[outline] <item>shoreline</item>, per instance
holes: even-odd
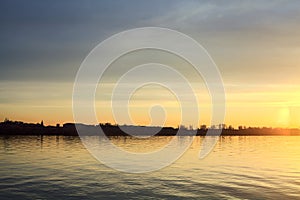
[[[104,124],[95,125],[91,125],[68,123],[63,124],[63,126],[44,126],[43,122],[35,124],[21,122],[5,121],[0,123],[0,135],[33,135],[42,135],[65,136],[79,136],[78,131],[81,133],[80,136],[100,136],[104,134],[107,136],[130,136],[134,135],[139,136],[300,136],[300,129],[276,128],[264,128],[252,127],[235,129],[231,127],[230,128],[214,129],[210,129],[204,127],[196,129],[188,129],[184,127],[179,128],[167,127],[134,126],[132,125],[112,125],[108,123]],[[126,134],[123,130],[134,134]],[[209,134],[207,134],[208,130],[209,130]],[[220,135],[220,130],[222,132]]]

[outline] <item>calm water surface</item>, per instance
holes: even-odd
[[[1,136],[0,141],[0,199],[125,199],[234,199],[300,199],[300,136],[258,136],[242,137],[236,136],[221,137],[215,148],[206,158],[199,160],[198,155],[203,138],[195,137],[192,146],[180,159],[170,166],[155,172],[140,174],[131,174],[119,172],[107,167],[92,157],[82,144],[79,137],[53,136],[15,136],[5,137]],[[111,140],[124,149],[132,151],[141,151],[154,150],[171,140],[167,137],[158,137],[148,140],[139,140],[132,138],[116,137]],[[189,137],[183,137],[183,140],[189,140]]]

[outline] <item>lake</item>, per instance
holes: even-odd
[[[173,164],[160,170],[147,173],[135,174],[120,172],[110,168],[99,162],[85,149],[79,137],[57,136],[0,136],[0,200],[11,199],[281,199],[300,199],[300,136],[227,136],[221,137],[212,152],[203,159],[199,159],[199,150],[204,137],[183,137],[183,141],[194,139],[189,149]],[[137,139],[129,137],[111,137],[112,142],[127,150],[137,152],[151,151],[160,148],[172,138],[163,136],[150,139]]]

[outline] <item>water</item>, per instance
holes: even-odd
[[[91,156],[81,143],[79,137],[53,136],[14,136],[6,137],[0,136],[0,199],[125,199],[234,199],[300,199],[300,136],[252,136],[248,137],[233,136],[221,137],[218,143],[209,156],[201,160],[198,159],[200,146],[203,138],[195,137],[192,145],[186,153],[172,165],[155,172],[140,174],[130,174],[116,171],[105,166]],[[159,148],[169,141],[170,137],[159,137],[149,140],[139,140],[131,138],[116,137],[111,140],[125,149],[133,151],[145,151]]]

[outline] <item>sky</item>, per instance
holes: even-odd
[[[300,1],[200,1],[140,1],[136,0],[128,1],[43,1],[35,0],[21,1],[2,0],[0,4],[0,104],[0,120],[6,118],[31,122],[39,122],[43,119],[45,124],[73,122],[72,105],[73,86],[76,74],[82,62],[91,50],[102,41],[119,32],[134,28],[154,26],[167,28],[179,31],[191,37],[201,44],[208,52],[218,67],[223,80],[226,94],[226,114],[225,123],[236,127],[240,125],[250,126],[283,127],[300,127],[300,27]],[[149,115],[149,105],[162,104],[169,113],[164,125],[175,126],[181,123],[178,114],[178,103],[172,94],[160,96],[156,94],[169,94],[165,89],[154,86],[139,89],[132,97],[132,119],[138,124],[146,125],[152,122],[156,124],[163,120],[163,110],[154,108]],[[211,110],[208,93],[205,89],[203,81],[193,83],[198,87],[199,107],[201,115],[199,124],[210,124]],[[109,110],[109,101],[104,98],[105,94],[98,91],[96,95],[97,115],[101,122],[114,122],[113,116]],[[107,73],[107,77],[114,80],[119,67],[126,62],[125,58],[114,65],[116,68]],[[169,65],[180,65],[186,72],[190,70],[188,66],[175,58],[170,58]],[[159,61],[161,54],[156,52],[144,52],[139,55],[150,59],[154,54]],[[111,90],[111,86],[107,85],[107,91]],[[130,123],[125,120],[119,123]]]

